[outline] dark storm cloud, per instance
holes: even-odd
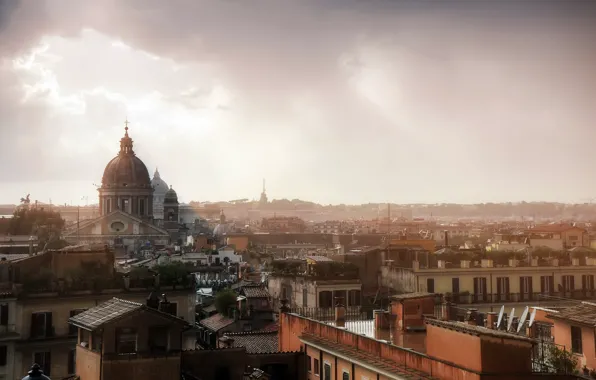
[[[402,175],[415,177],[421,164],[424,172],[440,177],[435,168],[464,166],[452,153],[463,151],[483,164],[470,169],[467,174],[491,171],[501,173],[505,169],[499,162],[524,162],[505,171],[516,179],[538,171],[542,160],[547,160],[562,143],[553,136],[553,125],[566,120],[565,129],[573,131],[565,144],[586,146],[587,137],[596,137],[589,128],[595,116],[589,100],[596,98],[596,79],[592,72],[596,59],[594,2],[572,1],[496,1],[492,2],[370,1],[343,0],[323,1],[185,1],[181,0],[25,1],[0,0],[0,56],[7,58],[23,52],[46,34],[74,35],[87,26],[149,53],[183,62],[217,65],[217,75],[238,101],[229,111],[242,113],[251,129],[238,126],[234,131],[238,140],[259,134],[280,136],[280,143],[290,145],[285,153],[296,163],[291,172],[319,182],[321,191],[335,191],[333,182],[352,187],[354,173],[373,173],[373,177],[400,169]],[[0,87],[0,134],[11,139],[33,135],[27,146],[44,150],[43,144],[53,137],[36,129],[47,115],[41,105],[21,105],[22,90],[9,70],[0,71],[0,79],[10,85]],[[377,90],[383,109],[350,88],[350,80],[381,68],[384,73]],[[300,98],[319,113],[319,123],[284,126],[295,117],[295,98]],[[189,92],[170,99],[188,107],[202,106]],[[1,173],[4,178],[26,168],[27,158]],[[3,144],[4,154],[16,154],[14,144]],[[501,152],[498,158],[488,157],[485,146]],[[416,145],[421,156],[412,161]],[[334,168],[337,176],[329,177],[329,168]],[[396,187],[389,178],[383,186]]]

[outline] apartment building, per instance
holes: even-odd
[[[11,273],[11,280],[0,284],[6,290],[0,303],[0,348],[0,364],[6,356],[6,364],[0,367],[7,379],[19,378],[28,371],[32,363],[39,364],[44,373],[53,378],[62,378],[75,373],[75,350],[77,331],[67,323],[70,318],[115,296],[134,302],[144,302],[153,290],[153,298],[165,293],[169,306],[169,312],[194,324],[195,309],[194,283],[190,281],[184,285],[173,279],[160,279],[159,275],[142,278],[124,276],[113,271],[113,254],[102,247],[101,249],[73,249],[48,252],[1,265],[1,267]],[[68,273],[74,275],[76,269],[82,277],[69,278]]]
[[[284,307],[279,319],[279,350],[300,350],[306,353],[307,380],[435,379],[490,379],[494,380],[517,379],[573,379],[569,376],[536,372],[533,362],[534,340],[526,336],[509,333],[469,323],[446,321],[434,316],[432,311],[436,309],[433,295],[419,293],[414,295],[395,299],[389,310],[376,312],[374,319],[349,319],[344,306],[337,306],[334,321],[320,320],[295,313]]]
[[[456,303],[495,303],[552,301],[556,298],[589,299],[596,299],[596,291],[594,285],[594,279],[596,272],[596,259],[587,258],[581,259],[577,258],[566,261],[557,259],[547,260],[532,258],[530,264],[525,261],[510,259],[508,265],[494,265],[493,260],[484,259],[479,262],[472,262],[468,260],[461,260],[459,265],[450,265],[444,261],[438,259],[436,267],[428,268],[421,267],[418,262],[414,262],[413,269],[411,275],[415,277],[416,291],[423,291],[446,294]]]
[[[75,342],[72,347],[76,351],[75,370],[77,380],[110,380],[133,379],[164,380],[246,380],[253,379],[263,380],[272,379],[301,380],[305,378],[304,352],[269,352],[259,349],[251,350],[259,345],[251,340],[257,335],[249,334],[237,334],[226,340],[230,344],[233,340],[242,341],[251,349],[249,353],[245,347],[234,347],[206,350],[189,348],[188,345],[194,343],[194,335],[192,325],[170,313],[166,302],[149,298],[145,303],[128,301],[120,298],[113,298],[88,310],[70,318],[69,322],[76,333]],[[270,349],[277,351],[272,343]]]
[[[268,291],[272,298],[274,310],[278,310],[281,305],[281,300],[287,300],[291,307],[298,308],[324,308],[331,309],[335,304],[334,300],[341,299],[347,302],[348,308],[361,306],[362,302],[361,296],[362,286],[358,273],[358,268],[349,263],[337,262],[329,260],[317,261],[312,258],[308,260],[275,260],[272,265],[273,270],[268,279]]]
[[[561,250],[576,247],[588,247],[590,244],[590,239],[588,231],[583,228],[578,227],[567,224],[549,224],[547,225],[539,225],[525,231],[529,238],[530,245],[535,247],[544,246],[556,250]]]
[[[554,343],[559,345],[574,355],[578,360],[577,370],[581,370],[585,367],[589,370],[596,372],[596,303],[581,302],[581,304],[554,312],[548,312],[547,317],[552,320],[553,328]]]

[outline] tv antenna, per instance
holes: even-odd
[[[505,331],[509,332],[511,329],[514,317],[515,308],[512,308],[510,315],[508,315],[507,330]]]
[[[499,329],[501,324],[503,320],[504,310],[504,305],[503,305],[500,310],[498,317],[496,328],[497,330]]]
[[[528,323],[528,327],[531,327],[533,325],[537,311],[536,309],[533,309],[532,314],[531,312],[530,318]]]
[[[526,306],[522,314],[518,323],[517,332],[517,333],[521,333],[520,332],[528,316],[529,308],[530,307]]]

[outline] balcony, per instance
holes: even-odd
[[[122,361],[120,360],[128,361],[140,359],[172,358],[180,358],[181,350],[156,350],[154,351],[149,351],[129,353],[106,353],[102,356],[104,361],[116,361],[114,360]]]
[[[501,304],[506,303],[533,303],[576,300],[580,301],[585,300],[596,300],[596,290],[575,290],[571,291],[548,292],[544,293],[540,292],[528,293],[512,293],[474,294],[466,292],[453,294],[449,293],[445,294],[445,299],[450,302],[457,304],[486,304],[497,303]]]
[[[6,325],[0,325],[0,339],[18,338],[20,336],[19,335],[16,329],[16,325],[14,324],[8,324]]]

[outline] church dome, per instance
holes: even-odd
[[[153,178],[151,181],[151,185],[154,189],[154,195],[163,196],[164,196],[169,189],[169,187],[167,183],[162,179],[159,172],[157,168],[156,169]]]
[[[178,199],[177,194],[174,189],[170,186],[170,189],[165,193],[164,202],[165,203],[178,203]]]
[[[110,161],[106,166],[102,179],[102,187],[106,188],[111,187],[151,188],[151,182],[148,170],[144,163],[136,155],[133,150],[133,141],[128,134],[128,127],[125,127],[125,135],[120,142],[120,151],[117,156]]]

